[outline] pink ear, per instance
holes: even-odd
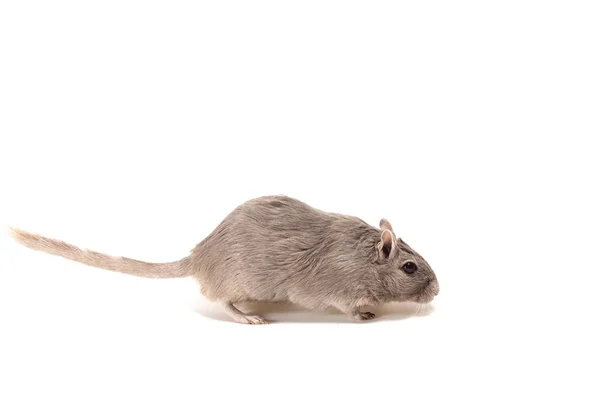
[[[381,229],[384,230],[386,229],[392,232],[393,232],[393,230],[391,224],[388,220],[384,218],[385,219],[381,219],[380,224],[379,223]]]
[[[393,257],[396,252],[396,240],[395,236],[391,230],[385,229],[381,235],[381,240],[378,245],[378,255],[380,260],[388,259]]]

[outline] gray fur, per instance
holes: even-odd
[[[210,235],[196,246],[188,257],[173,263],[155,264],[83,250],[60,241],[13,229],[13,236],[21,243],[29,247],[97,267],[125,273],[156,278],[194,276],[200,284],[204,295],[211,300],[222,303],[226,312],[236,320],[243,323],[265,323],[264,317],[244,315],[233,303],[248,301],[275,302],[291,302],[310,309],[334,307],[358,320],[374,318],[373,314],[359,311],[362,306],[372,306],[392,301],[430,302],[440,289],[435,274],[425,260],[394,234],[390,222],[382,219],[379,230],[355,217],[323,212],[294,199],[283,196],[267,196],[248,201],[229,214]],[[414,274],[409,275],[401,269],[408,260],[419,267]]]

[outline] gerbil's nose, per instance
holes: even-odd
[[[437,296],[439,293],[439,284],[437,280],[438,279],[433,279],[432,283],[430,283],[434,286],[433,291],[434,296]]]

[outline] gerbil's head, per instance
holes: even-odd
[[[382,282],[388,295],[395,301],[413,301],[421,303],[429,303],[439,292],[439,285],[435,274],[427,262],[416,252],[400,239],[396,238],[391,225],[387,220],[382,219],[380,223],[381,235],[377,248]]]

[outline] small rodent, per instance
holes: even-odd
[[[12,237],[25,246],[99,268],[150,278],[173,278],[194,276],[200,284],[202,293],[209,299],[221,303],[228,315],[238,322],[248,324],[263,324],[269,322],[260,316],[246,314],[235,308],[235,303],[248,301],[269,302],[290,302],[309,309],[337,308],[357,321],[375,318],[373,313],[359,311],[362,306],[373,306],[393,301],[429,302],[439,293],[439,286],[435,273],[424,259],[394,234],[391,224],[383,218],[378,229],[355,217],[320,211],[298,200],[284,196],[265,196],[245,202],[228,215],[213,232],[193,249],[190,255],[178,261],[167,263],[148,263],[124,257],[114,257],[88,250],[81,249],[67,243],[11,228]]]

